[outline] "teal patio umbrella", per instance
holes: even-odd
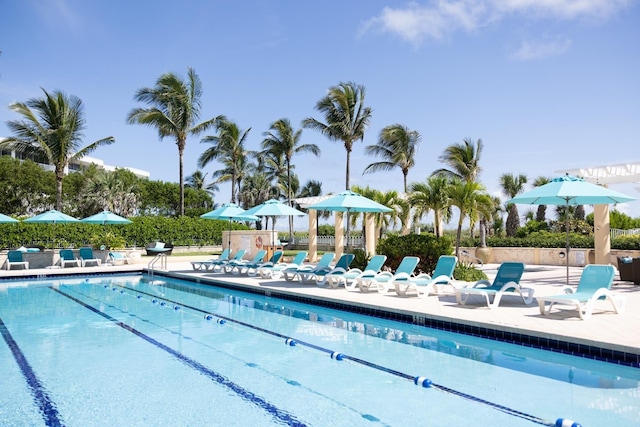
[[[305,213],[294,208],[275,199],[271,199],[246,211],[247,214],[266,217],[271,217],[272,221],[272,231],[271,235],[273,239],[275,223],[275,218],[281,216],[300,216],[305,215]],[[275,242],[271,242],[271,245],[275,245]]]
[[[634,198],[598,185],[588,182],[581,178],[572,176],[567,174],[567,175],[555,178],[551,182],[519,195],[507,201],[507,203],[521,204],[566,206],[589,205],[614,204],[627,202],[635,200]],[[565,215],[566,223],[566,279],[568,285],[569,279],[569,252],[570,248],[569,239],[569,215],[568,208]]]
[[[346,212],[347,250],[348,248],[350,223],[349,222],[349,212],[355,212],[372,213],[391,212],[392,209],[352,191],[348,190],[327,199],[309,206],[308,209],[331,211]]]
[[[128,219],[106,210],[104,211],[85,218],[81,220],[81,222],[106,225],[107,224],[129,224],[133,222]]]
[[[246,211],[234,203],[226,203],[216,209],[200,216],[202,219],[210,219],[229,220],[228,248],[231,249],[231,221],[235,220],[238,221],[260,221],[257,216],[247,214]]]
[[[20,222],[18,220],[6,215],[0,213],[0,223],[16,223]]]
[[[79,220],[54,209],[50,210],[30,218],[23,221],[26,223],[38,223],[59,224],[72,223],[79,222]]]

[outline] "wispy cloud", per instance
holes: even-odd
[[[534,20],[550,19],[573,20],[584,19],[594,22],[604,22],[630,5],[635,0],[430,0],[422,3],[412,2],[403,7],[384,7],[380,14],[369,19],[360,27],[360,34],[375,31],[394,34],[414,45],[419,45],[428,39],[441,40],[456,32],[473,32],[507,19],[515,17],[519,19]]]
[[[65,28],[71,31],[76,31],[82,29],[83,21],[81,17],[73,7],[72,8],[67,0],[52,0],[48,1],[31,1],[32,6],[40,16],[41,20],[48,25]]]
[[[570,48],[572,41],[564,37],[557,37],[552,40],[547,39],[540,41],[533,41],[523,40],[518,50],[510,56],[514,59],[524,61],[542,59],[549,57],[558,56],[567,51]]]

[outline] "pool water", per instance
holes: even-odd
[[[434,425],[461,426],[514,426],[553,425],[558,418],[570,419],[585,426],[635,426],[640,424],[640,370],[355,314],[172,279],[151,280],[140,275],[0,283],[0,373],[0,426],[149,426],[160,425],[199,426],[269,426],[273,425],[314,426],[401,426]]]

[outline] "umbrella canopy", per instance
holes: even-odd
[[[120,216],[109,211],[104,211],[85,218],[81,220],[81,222],[106,225],[104,224],[129,224],[133,222],[126,218]]]
[[[272,239],[274,230],[275,217],[282,216],[298,216],[305,215],[305,213],[283,203],[275,199],[271,199],[246,211],[246,214],[261,216],[272,217]],[[272,246],[276,242],[271,242]]]
[[[350,190],[347,190],[327,199],[309,206],[308,209],[346,212],[346,219],[347,251],[348,253],[349,231],[350,225],[348,216],[350,212],[373,212],[377,213],[384,212],[389,212],[393,210],[385,206]]]
[[[310,205],[308,209],[332,211],[353,212],[389,212],[393,210],[389,208],[350,190],[340,193],[323,201]]]
[[[19,222],[18,220],[6,215],[2,214],[0,214],[0,223],[15,223]]]
[[[219,219],[226,220],[249,221],[257,221],[260,219],[253,215],[247,215],[245,210],[241,208],[234,203],[226,203],[216,209],[202,215],[199,217],[206,219]]]
[[[36,223],[48,223],[52,224],[61,223],[66,223],[79,222],[79,220],[54,209],[48,211],[27,219],[23,222]]]
[[[609,204],[621,203],[635,200],[634,198],[598,185],[590,183],[580,178],[572,176],[568,174],[557,178],[546,184],[527,192],[521,194],[507,201],[507,203],[522,204],[567,206]],[[568,285],[569,279],[569,216],[568,211],[565,215],[566,223],[566,269],[567,267],[566,279]]]
[[[202,215],[199,217],[206,219],[212,219],[229,220],[228,248],[231,249],[231,221],[235,220],[238,221],[259,221],[259,217],[252,215],[247,215],[245,210],[234,203],[226,203],[216,209]]]

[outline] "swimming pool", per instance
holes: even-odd
[[[584,426],[631,426],[640,423],[640,370],[370,317],[167,278],[149,280],[146,276],[134,275],[2,283],[0,294],[0,331],[4,339],[0,347],[0,424],[16,426],[58,425],[77,426],[223,425],[228,426],[312,425],[319,426],[505,425],[510,426],[552,425],[558,417],[577,421]]]

